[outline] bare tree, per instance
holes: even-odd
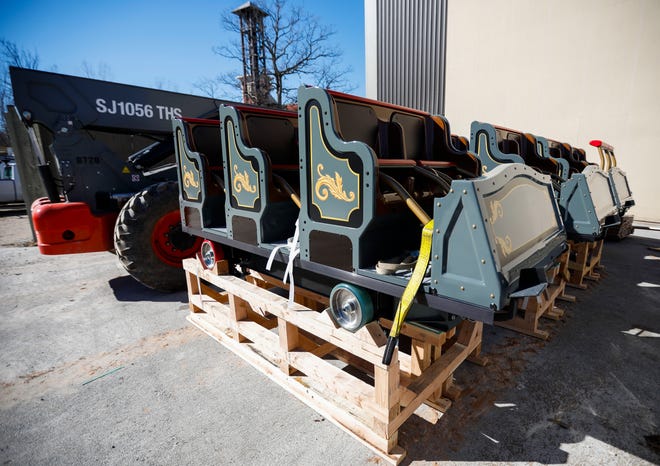
[[[96,66],[92,65],[86,60],[84,60],[81,66],[84,77],[98,79],[107,81],[113,79],[113,74],[109,65],[105,62],[99,61]]]
[[[1,68],[0,75],[0,114],[3,116],[0,119],[0,145],[8,147],[9,143],[5,114],[8,105],[13,104],[13,96],[11,82],[9,72],[9,66],[15,66],[25,68],[36,69],[39,65],[39,57],[36,51],[29,51],[21,48],[15,43],[4,39],[0,39],[0,64]]]
[[[351,69],[341,65],[341,50],[331,42],[337,31],[329,27],[321,24],[318,19],[300,7],[288,5],[286,0],[268,0],[258,6],[268,14],[264,19],[264,47],[267,65],[267,72],[275,91],[277,104],[282,105],[284,99],[291,100],[298,86],[308,80],[325,87],[329,84],[336,89],[347,90],[351,87],[345,76]],[[214,52],[223,57],[242,62],[242,53],[240,41],[240,24],[236,15],[229,13],[223,16],[222,22],[225,29],[236,34],[236,39],[227,45],[213,48]],[[236,80],[234,85],[241,87]]]
[[[323,66],[318,68],[312,73],[316,78],[316,83],[319,87],[344,91],[345,92],[352,92],[357,86],[346,78],[347,74],[353,71],[350,66],[343,66],[339,57],[330,60]]]
[[[177,84],[166,78],[160,77],[154,77],[154,83],[152,87],[156,89],[169,91],[174,92],[180,92]]]

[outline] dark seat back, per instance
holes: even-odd
[[[561,166],[549,158],[543,157],[539,154],[536,140],[533,135],[502,127],[495,127],[498,147],[504,153],[513,153],[521,156],[524,160],[525,164],[535,168],[543,173],[555,175],[560,175]]]
[[[519,145],[517,141],[512,139],[505,139],[498,142],[498,146],[501,152],[508,154],[516,154],[520,155],[520,149]]]
[[[297,120],[295,113],[274,111],[270,113],[255,112],[241,108],[240,112],[245,129],[244,136],[251,147],[259,148],[267,154],[273,166],[286,165],[297,165],[298,153]]]
[[[433,116],[427,120],[427,124],[432,128],[429,132],[432,136],[432,145],[433,149],[431,157],[432,161],[443,161],[455,164],[456,170],[448,173],[457,177],[475,177],[481,175],[481,164],[478,158],[473,154],[468,151],[467,144],[459,137],[451,134],[450,126],[448,120],[442,116]]]
[[[335,116],[334,127],[341,139],[345,141],[359,141],[368,145],[380,159],[422,160],[427,158],[426,135],[425,120],[428,114],[418,111],[381,102],[373,101],[354,96],[328,91],[332,97],[335,110]]]
[[[205,156],[206,160],[210,166],[221,167],[222,165],[220,146],[219,122],[215,121],[215,124],[203,124],[191,122],[187,123],[189,132],[191,136],[190,141],[193,150]]]

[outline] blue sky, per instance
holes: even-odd
[[[0,37],[15,43],[21,48],[37,52],[40,59],[40,68],[65,74],[83,75],[83,61],[95,69],[104,64],[109,70],[107,80],[149,87],[156,87],[186,93],[200,93],[194,89],[194,83],[201,78],[212,78],[219,74],[240,70],[240,63],[231,63],[212,52],[212,47],[229,42],[235,35],[222,29],[220,19],[223,13],[241,5],[245,0],[192,0],[185,2],[168,0],[158,1],[99,0],[86,2],[66,0],[0,0]],[[289,0],[289,3],[300,4],[309,12],[318,17],[320,23],[332,27],[338,32],[333,39],[343,52],[343,62],[354,70],[348,77],[355,87],[354,93],[363,96],[365,92],[364,65],[364,23],[363,0],[335,0],[331,1]]]

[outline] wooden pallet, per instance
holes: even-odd
[[[191,313],[188,317],[189,321],[249,363],[265,375],[391,463],[398,464],[405,455],[405,450],[398,445],[398,429],[414,413],[434,424],[460,392],[453,384],[453,372],[468,358],[484,364],[479,355],[483,330],[482,322],[462,321],[453,332],[441,333],[405,324],[402,333],[412,339],[411,355],[396,349],[390,366],[381,363],[386,337],[381,326],[375,321],[353,333],[337,327],[326,312],[316,310],[327,306],[327,298],[296,287],[296,303],[288,306],[288,300],[269,290],[273,285],[284,289],[284,284],[274,278],[251,272],[248,281],[227,274],[226,263],[222,263],[215,271],[205,270],[196,259],[186,259],[183,263],[187,278]],[[350,367],[350,373],[342,369]]]
[[[548,286],[540,295],[534,297],[518,298],[518,312],[511,320],[495,322],[495,325],[545,340],[549,338],[549,332],[539,329],[539,322],[542,317],[547,319],[558,320],[564,315],[564,311],[555,305],[557,300],[575,301],[575,297],[565,294],[566,281],[570,252],[567,250],[559,259],[559,263],[547,272]]]
[[[618,226],[609,228],[606,233],[606,239],[620,240],[634,233],[634,228],[633,224],[634,218],[632,215],[628,215],[621,218],[621,222]]]
[[[576,296],[567,294],[567,287],[570,276],[569,266],[571,250],[569,245],[567,243],[567,249],[560,257],[558,261],[558,268],[553,280],[549,282],[551,285],[561,287],[561,293],[557,296],[556,300],[559,300],[569,302],[576,302]],[[554,274],[548,274],[551,276]]]
[[[569,275],[568,286],[581,289],[586,289],[587,287],[583,280],[598,281],[601,277],[597,270],[603,269],[601,262],[603,246],[603,239],[593,242],[576,242],[569,240],[568,242],[571,252],[568,267]]]

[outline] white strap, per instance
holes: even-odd
[[[293,305],[295,292],[294,291],[293,266],[296,256],[300,253],[299,236],[299,223],[297,219],[295,226],[294,236],[288,240],[286,244],[276,246],[271,252],[266,266],[266,270],[270,271],[276,254],[278,250],[284,247],[289,247],[289,257],[283,278],[283,282],[286,284],[288,279],[290,283],[289,292],[289,308]]]

